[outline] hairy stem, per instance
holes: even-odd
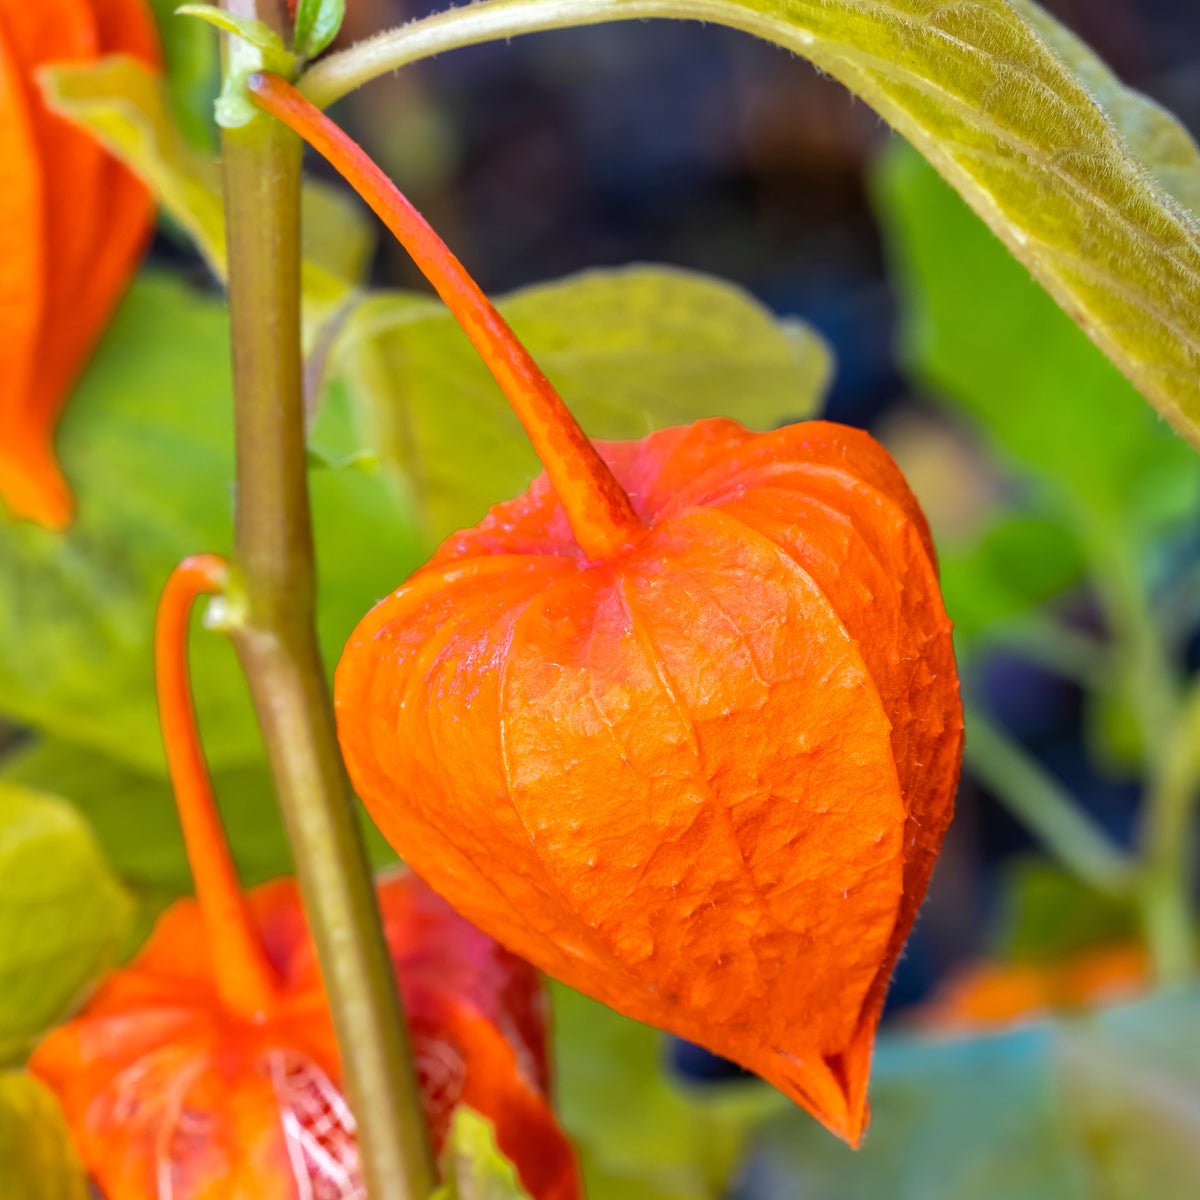
[[[729,8],[701,0],[486,0],[480,3],[457,7],[385,32],[317,62],[302,78],[298,88],[311,101],[322,109],[371,80],[425,58],[456,48],[538,31],[656,17],[708,20],[724,24],[731,23]]]
[[[264,117],[222,135],[237,438],[237,509],[231,590],[240,616],[231,631],[261,727],[339,1040],[347,1098],[356,1117],[360,1157],[370,1200],[426,1200],[434,1185],[432,1157],[404,1022],[366,856],[338,746],[330,696],[315,633],[315,569],[306,470],[300,329],[300,140],[280,123]],[[226,0],[229,11],[281,24],[287,12],[281,0]]]
[[[1136,866],[1080,808],[1075,801],[1035,760],[977,709],[967,713],[965,760],[984,785],[1075,875],[1095,889],[1108,894],[1127,894],[1136,880]]]

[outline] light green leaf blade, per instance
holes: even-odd
[[[344,18],[345,0],[299,0],[296,10],[294,41],[296,52],[303,58],[311,59],[319,54],[327,47],[337,34]]]
[[[738,288],[695,274],[657,266],[593,272],[523,290],[499,301],[497,305],[591,437],[637,438],[659,428],[718,414],[760,429],[815,414],[831,375],[830,353],[816,334],[794,322],[785,328]],[[541,469],[527,438],[476,352],[441,304],[404,294],[368,299],[351,317],[335,354],[335,365],[366,406],[369,438],[383,463],[398,472],[421,510],[432,542],[481,518],[490,505],[518,494]]]
[[[184,556],[201,551],[228,553],[232,538],[233,429],[227,317],[222,303],[164,275],[146,275],[134,285],[91,362],[60,427],[57,448],[78,500],[78,517],[62,536],[0,515],[0,711],[66,741],[75,741],[153,775],[164,771],[153,687],[151,637],[158,594],[170,571]],[[319,572],[318,625],[325,661],[332,668],[352,628],[372,604],[399,584],[420,563],[421,551],[413,525],[383,473],[319,470],[310,480]],[[206,750],[215,769],[261,762],[261,744],[237,661],[223,636],[199,631],[197,617],[192,644],[193,679]],[[349,422],[341,397],[331,393],[320,418],[327,427]]]
[[[177,224],[186,231],[218,277],[225,274],[224,222],[218,164],[186,141],[170,113],[164,77],[140,61],[129,56],[110,56],[85,66],[65,66],[44,70],[40,77],[49,108],[84,127],[143,180]]]
[[[431,1200],[531,1200],[519,1180],[513,1165],[498,1148],[493,1127],[485,1118],[464,1105],[459,1105],[453,1113],[450,1130],[441,1156],[442,1185],[436,1190]]]
[[[48,105],[56,112],[84,127],[148,185],[171,218],[190,236],[218,278],[226,276],[225,231],[219,163],[197,149],[180,132],[168,102],[168,81],[159,73],[129,56],[111,56],[83,66],[64,66],[43,70],[39,76]],[[311,342],[319,325],[342,306],[366,276],[375,242],[374,226],[367,220],[364,207],[341,190],[319,182],[308,182],[303,195],[303,248],[302,281],[307,338]]]
[[[312,100],[325,106],[376,73],[458,46],[540,29],[657,17],[700,20],[738,28],[799,53],[850,88],[919,149],[1131,381],[1187,439],[1200,446],[1200,219],[1192,208],[1200,176],[1196,148],[1176,121],[1125,90],[1050,17],[1027,0],[674,0],[486,0],[461,12],[441,14],[325,60],[301,83]]]
[[[133,915],[130,898],[113,877],[90,830],[77,813],[61,800],[7,783],[0,783],[0,1064],[22,1057],[32,1039],[62,1015],[96,976],[114,962]]]
[[[293,70],[296,64],[296,57],[286,49],[278,32],[265,22],[254,18],[236,15],[214,4],[198,3],[185,3],[176,8],[177,16],[198,18],[227,34],[241,39],[260,52],[262,65],[265,69],[287,74]]]
[[[752,1129],[788,1104],[777,1092],[756,1081],[688,1091],[670,1082],[664,1072],[665,1035],[624,1017],[562,985],[552,984],[558,1104],[563,1124],[579,1150],[589,1200],[717,1200],[724,1196]]]
[[[1200,1014],[1200,993],[1194,988],[1071,1020],[1046,1021],[988,1037],[945,1040],[909,1036],[882,1040],[876,1052],[871,1094],[872,1124],[861,1150],[854,1153],[795,1114],[781,1115],[762,1135],[765,1152],[755,1170],[758,1178],[778,1194],[821,1200],[969,1198],[983,1200],[1188,1200],[1200,1190],[1200,1053],[1191,1033]]]
[[[53,1093],[38,1080],[23,1072],[0,1073],[0,1182],[5,1200],[88,1200],[88,1187],[82,1166],[75,1151],[59,1104]]]

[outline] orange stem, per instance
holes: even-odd
[[[358,145],[281,77],[267,72],[251,75],[248,87],[258,103],[318,150],[351,184],[407,250],[448,307],[492,373],[529,436],[566,513],[575,538],[590,559],[609,557],[637,540],[643,529],[628,497],[575,420],[570,411],[502,317],[426,221]]]
[[[215,555],[195,555],[185,560],[171,574],[160,598],[155,625],[155,671],[160,719],[168,767],[196,893],[204,919],[217,989],[225,1006],[239,1015],[252,1020],[270,1009],[277,995],[279,982],[248,908],[222,826],[200,740],[191,696],[187,657],[189,618],[194,600],[202,594],[220,593],[226,585],[229,564]]]

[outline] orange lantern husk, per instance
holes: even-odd
[[[628,1015],[689,1038],[756,1071],[854,1145],[865,1130],[870,1052],[891,972],[916,915],[953,808],[961,757],[962,719],[949,623],[940,598],[933,546],[920,509],[890,456],[865,433],[818,421],[757,435],[728,420],[708,420],[627,443],[590,443],[507,325],[431,229],[359,148],[277,76],[250,80],[259,103],[300,133],[340,169],[415,257],[499,381],[547,470],[527,492],[445,542],[430,562],[365,617],[347,644],[335,678],[340,741],[355,785],[382,831],[410,865],[465,916],[542,969]]]
[[[231,1200],[252,1195],[257,1200],[360,1200],[364,1193],[358,1162],[355,1121],[341,1093],[338,1049],[315,952],[294,880],[278,880],[243,894],[221,828],[194,725],[184,655],[188,613],[195,594],[222,589],[227,571],[222,560],[199,555],[177,569],[163,594],[156,636],[156,662],[164,740],[198,898],[171,905],[131,965],[107,977],[77,1018],[50,1034],[35,1051],[29,1068],[57,1092],[84,1164],[106,1200]],[[381,880],[377,893],[405,1007],[424,1105],[435,1149],[444,1141],[454,1108],[465,1103],[493,1122],[499,1147],[509,1156],[533,1200],[577,1200],[581,1194],[574,1154],[548,1103],[546,996],[535,970],[465,921],[415,875],[404,869]]]
[[[1099,1006],[1131,1001],[1145,994],[1153,984],[1151,961],[1144,947],[1132,941],[1088,948],[1052,962],[1005,962],[981,960],[966,964],[944,980],[937,992],[912,1015],[916,1024],[933,1032],[963,1035],[990,1032],[1060,1013],[1075,1013]]]
[[[73,501],[54,454],[53,439],[58,418],[78,375],[139,260],[153,224],[153,202],[146,188],[87,134],[44,107],[35,74],[43,65],[87,63],[107,54],[129,54],[154,67],[161,61],[153,15],[144,0],[0,0],[0,157],[5,167],[0,199],[0,495],[11,514],[57,529],[69,523]]]

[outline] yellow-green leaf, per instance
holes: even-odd
[[[88,1189],[82,1166],[75,1151],[59,1104],[52,1092],[38,1080],[22,1072],[0,1073],[0,1194],[7,1200],[87,1200]]]
[[[163,76],[129,56],[111,56],[86,65],[49,68],[40,73],[43,91],[50,109],[86,128],[145,182],[175,222],[187,232],[218,277],[225,274],[225,243],[219,165],[196,151],[181,135],[170,115]]]
[[[132,916],[131,900],[109,871],[89,827],[66,802],[7,783],[0,783],[0,1063],[14,1061],[26,1051],[31,1040],[58,1019],[96,976],[114,962]]]
[[[485,0],[397,30],[320,62],[301,84],[311,99],[326,105],[369,77],[455,46],[547,28],[654,17],[695,19],[739,28],[803,55],[864,99],[919,149],[1148,399],[1194,444],[1200,447],[1200,221],[1190,208],[1200,190],[1197,150],[1178,123],[1144,99],[1127,91],[1066,31],[1028,0],[609,0]]]
[[[656,266],[612,271],[595,271],[520,291],[498,302],[499,308],[591,436],[611,439],[643,436],[655,429],[722,414],[759,429],[815,414],[832,372],[830,353],[818,335],[797,323],[782,325],[739,288],[696,274]],[[383,464],[399,471],[424,518],[431,541],[481,518],[490,505],[518,494],[541,469],[525,434],[478,355],[442,304],[407,295],[380,295],[363,302],[350,318],[334,358],[367,410],[369,437]]]

